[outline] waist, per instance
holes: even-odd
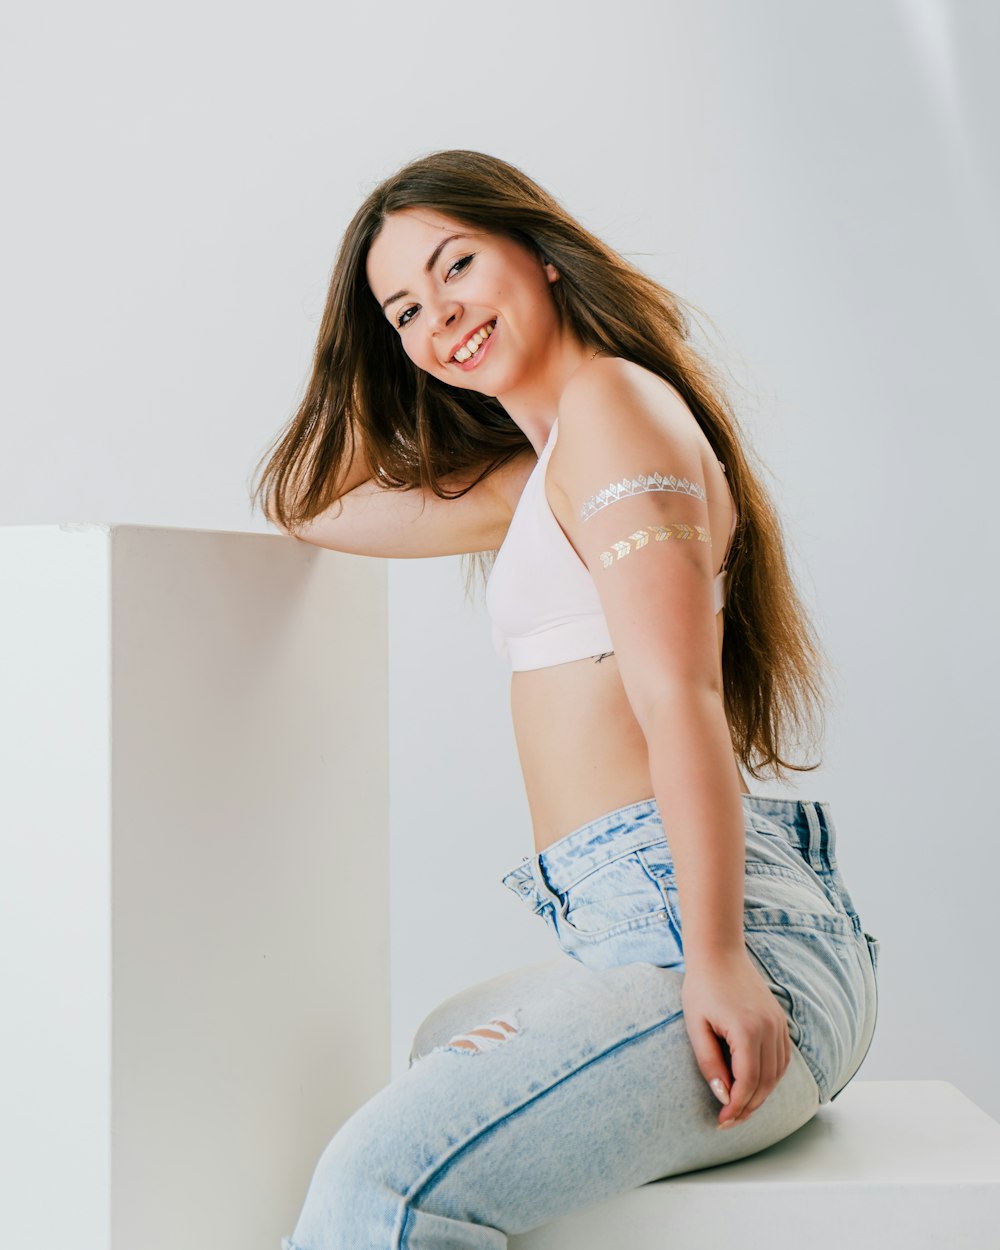
[[[670,839],[656,798],[651,796],[609,811],[573,829],[531,857],[540,864],[545,879],[555,890],[566,891],[600,867],[643,848]],[[782,840],[819,874],[839,874],[836,851],[836,835],[827,802],[745,794],[741,795],[744,812],[744,829],[747,834],[762,833]],[[853,914],[853,903],[846,909]]]
[[[648,744],[626,694],[615,653],[527,672],[514,672],[511,681],[511,707],[515,737],[529,807],[536,852],[600,814],[653,795]],[[734,756],[743,790],[749,789]]]
[[[617,669],[617,659],[612,653],[597,661],[592,657],[539,670],[513,673],[511,681],[511,708],[515,739],[529,807],[535,848],[540,849],[591,818],[595,812],[609,811],[652,793],[647,743],[626,696]]]

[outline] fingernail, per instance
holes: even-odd
[[[716,1096],[723,1105],[728,1105],[730,1100],[729,1095],[724,1084],[720,1078],[715,1078],[709,1083]]]
[[[731,1120],[728,1120],[719,1125],[720,1128],[724,1130],[732,1128],[734,1125],[735,1121]]]

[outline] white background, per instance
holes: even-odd
[[[259,531],[269,528],[247,503],[256,458],[293,413],[306,380],[332,261],[344,226],[372,186],[408,159],[441,147],[476,147],[520,165],[598,234],[711,317],[747,436],[770,469],[798,578],[841,678],[821,771],[803,776],[796,794],[831,801],[842,869],[866,927],[881,939],[879,1023],[864,1078],[946,1078],[1000,1118],[994,916],[999,844],[994,792],[997,660],[995,480],[997,451],[998,183],[1000,9],[988,0],[718,0],[598,6],[512,2],[499,6],[182,3],[56,3],[7,10],[0,29],[0,104],[4,118],[0,524],[88,521]],[[390,562],[390,643],[394,1069],[401,1070],[414,1026],[438,1000],[494,972],[555,953],[547,933],[498,880],[532,845],[508,714],[508,674],[492,650],[482,602],[465,604],[458,558]]]

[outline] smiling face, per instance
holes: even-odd
[[[532,250],[505,236],[467,226],[428,208],[407,208],[389,215],[370,247],[365,267],[370,289],[414,365],[451,385],[495,396],[511,390],[540,369],[561,341],[562,333],[550,285],[559,277],[552,263],[545,265]],[[485,327],[487,331],[493,330],[466,361],[466,348],[455,361],[455,351]]]

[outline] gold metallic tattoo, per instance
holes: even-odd
[[[622,540],[613,544],[611,551],[600,552],[602,563],[605,568],[628,555],[631,550],[631,542],[635,543],[636,550],[645,547],[649,541],[649,533],[652,532],[656,541],[664,541],[672,537],[711,543],[711,536],[706,528],[678,522],[664,526],[652,525],[645,529],[638,530],[628,536],[628,540]]]
[[[641,475],[612,484],[597,493],[583,504],[581,511],[581,518],[584,522],[605,507],[624,498],[650,491],[667,491],[690,495],[705,502],[706,496],[704,488],[699,484],[686,478],[679,478],[674,475],[664,475],[654,473],[650,475]]]

